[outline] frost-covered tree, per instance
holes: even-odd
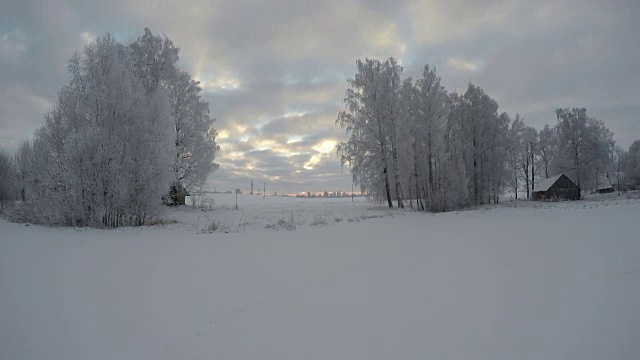
[[[515,199],[518,199],[518,189],[519,191],[518,181],[520,174],[522,164],[520,161],[520,155],[523,150],[523,135],[525,127],[524,121],[520,117],[518,113],[515,118],[509,130],[508,141],[509,154],[508,156],[509,168],[511,172],[511,182],[513,186],[513,190],[515,195]]]
[[[557,150],[557,138],[554,132],[554,128],[552,128],[547,124],[539,133],[538,145],[537,149],[539,156],[539,163],[538,168],[541,174],[546,178],[550,178],[551,165]]]
[[[445,180],[442,173],[444,163],[450,160],[445,152],[444,134],[446,122],[451,108],[448,94],[446,90],[441,84],[441,80],[437,73],[435,68],[431,68],[427,65],[423,69],[422,76],[416,83],[417,115],[412,126],[412,132],[416,139],[414,162],[423,164],[417,166],[416,169],[422,169],[422,177],[414,175],[416,187],[424,197],[425,202],[430,210],[442,211],[450,206],[447,204],[448,192],[452,187],[447,185],[456,180],[455,178]]]
[[[386,122],[385,127],[390,130],[388,136],[391,154],[391,170],[393,174],[394,194],[397,201],[398,208],[404,208],[403,199],[403,195],[399,162],[398,151],[400,140],[399,138],[400,130],[404,122],[402,118],[400,95],[402,84],[400,77],[403,69],[397,62],[395,58],[392,57],[383,63],[383,68],[381,81],[382,93],[383,97],[381,105],[382,113],[382,120]]]
[[[556,109],[556,114],[558,121],[556,128],[558,139],[558,153],[555,159],[555,165],[559,172],[567,171],[573,174],[576,184],[580,187],[586,184],[585,180],[590,180],[595,183],[598,177],[598,172],[602,172],[607,166],[614,145],[612,133],[606,127],[602,121],[587,116],[587,110],[584,108]]]
[[[496,101],[489,96],[479,87],[469,83],[468,88],[458,105],[460,108],[458,112],[460,125],[461,137],[463,144],[463,155],[467,168],[467,172],[471,177],[469,193],[473,196],[471,203],[475,205],[482,204],[489,200],[488,171],[491,166],[490,149],[496,145],[496,139],[493,135],[498,117],[497,113],[498,105]]]
[[[33,179],[34,172],[33,169],[34,164],[33,153],[33,148],[31,144],[27,139],[19,144],[18,148],[15,152],[13,162],[14,162],[18,200],[25,202],[27,198],[27,188],[34,188]]]
[[[17,179],[14,164],[9,154],[2,150],[0,150],[0,213],[3,212],[5,207],[10,203],[16,200],[17,195],[16,184]]]
[[[404,140],[399,142],[398,146],[399,158],[399,166],[403,175],[403,189],[406,189],[409,201],[410,207],[413,208],[413,201],[415,198],[417,210],[424,210],[424,203],[422,200],[420,192],[420,182],[418,179],[418,163],[419,161],[416,147],[418,145],[416,133],[417,127],[417,102],[416,90],[410,77],[403,81],[399,96],[401,125],[398,131],[399,138]]]
[[[640,189],[640,140],[636,140],[630,145],[629,149],[624,156],[622,163],[623,163],[625,184],[626,185],[633,189]]]
[[[626,152],[620,146],[616,146],[612,154],[612,158],[613,168],[616,174],[615,181],[615,185],[617,189],[619,196],[621,193],[621,186],[624,184],[621,180],[622,173],[624,170],[624,160],[626,156]]]
[[[203,186],[208,176],[218,168],[218,164],[214,161],[219,148],[215,141],[217,133],[213,126],[214,119],[209,117],[209,103],[203,100],[200,94],[202,90],[198,81],[193,80],[190,74],[182,70],[177,66],[179,50],[168,37],[155,35],[146,27],[145,33],[128,47],[133,57],[135,66],[135,73],[148,92],[153,92],[160,88],[164,88],[168,94],[173,122],[174,138],[174,181],[180,182],[188,191],[192,191]]]
[[[356,64],[358,70],[354,78],[348,80],[351,88],[347,90],[344,102],[346,110],[340,112],[336,121],[346,132],[349,137],[348,141],[338,145],[338,154],[343,165],[347,165],[351,169],[354,183],[377,198],[386,197],[389,208],[393,207],[389,174],[390,170],[391,148],[389,136],[391,132],[390,123],[385,117],[388,113],[386,107],[385,91],[389,89],[386,83],[388,78],[383,65],[379,60],[367,59],[363,62],[358,60]]]
[[[350,85],[345,102],[346,111],[341,111],[336,122],[347,131],[350,140],[338,146],[338,154],[343,164],[349,165],[354,178],[354,182],[375,199],[386,199],[391,208],[393,198],[398,199],[398,206],[403,207],[403,199],[408,198],[411,207],[415,198],[418,210],[445,211],[470,204],[478,204],[498,200],[504,183],[509,117],[497,115],[497,103],[479,88],[471,84],[465,95],[448,94],[434,68],[425,65],[422,76],[413,84],[410,78],[403,81],[400,77],[402,68],[391,58],[383,63],[376,60],[357,61],[358,71],[354,79],[349,80]]]
[[[525,183],[527,198],[530,198],[530,190],[532,190],[534,186],[534,175],[533,177],[535,158],[535,146],[538,140],[538,134],[536,129],[532,127],[525,127],[522,131],[522,135],[520,147],[520,154],[519,159],[520,165],[519,169],[521,178]]]
[[[158,215],[161,209],[160,201],[172,179],[173,138],[171,113],[165,90],[147,91],[135,75],[133,59],[126,47],[116,42],[111,35],[105,35],[86,47],[81,54],[76,53],[69,63],[70,83],[59,92],[58,101],[45,116],[45,123],[35,134],[32,145],[28,143],[21,145],[16,156],[22,188],[19,192],[25,201],[18,214],[23,220],[53,225],[113,227],[143,224],[147,220]]]

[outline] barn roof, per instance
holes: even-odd
[[[544,179],[537,184],[536,186],[535,184],[534,192],[545,191],[549,190],[553,185],[563,174],[560,174],[546,179]]]

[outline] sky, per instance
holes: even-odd
[[[217,158],[221,168],[208,178],[209,188],[224,191],[239,188],[246,192],[252,178],[256,184],[267,183],[267,192],[351,191],[351,177],[336,156],[335,145],[347,137],[335,122],[348,86],[347,80],[355,75],[357,59],[396,57],[404,68],[404,76],[418,77],[424,65],[435,66],[444,86],[450,91],[464,92],[470,81],[484,89],[513,118],[518,112],[528,125],[538,128],[556,123],[554,109],[561,107],[586,107],[590,115],[602,120],[614,132],[617,143],[625,149],[640,136],[640,85],[640,3],[636,0],[564,0],[542,1],[516,0],[371,0],[309,1],[207,0],[159,1],[125,0],[97,1],[65,0],[10,0],[1,4],[0,19],[0,148],[12,151],[21,140],[29,138],[44,121],[43,115],[56,100],[57,92],[70,80],[65,67],[72,54],[100,35],[111,33],[122,43],[130,43],[143,34],[145,27],[169,37],[181,50],[178,65],[202,83],[202,97],[208,101],[221,148]]]

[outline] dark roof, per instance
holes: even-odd
[[[564,174],[560,174],[546,179],[544,179],[537,184],[535,186],[534,190],[535,192],[542,191],[548,191],[555,183]]]
[[[546,179],[541,180],[538,184],[535,185],[534,192],[545,192],[549,190],[561,177],[565,176],[571,183],[575,185],[575,183],[567,176],[563,173],[560,174]]]
[[[171,191],[176,193],[177,194],[183,193],[184,195],[189,196],[189,194],[184,186],[178,181],[177,181],[172,184],[172,188]]]

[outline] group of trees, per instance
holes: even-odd
[[[339,113],[336,123],[346,130],[348,140],[338,145],[337,151],[342,163],[350,168],[354,183],[375,198],[385,201],[392,208],[394,199],[399,207],[404,207],[404,198],[421,210],[446,211],[466,206],[498,202],[501,195],[508,191],[517,195],[520,190],[525,190],[528,198],[539,178],[546,178],[564,172],[585,189],[597,182],[599,174],[612,170],[618,156],[618,164],[631,174],[633,169],[640,173],[639,163],[632,147],[628,153],[616,148],[613,135],[602,121],[587,116],[586,109],[560,109],[556,111],[557,124],[552,127],[548,125],[539,131],[527,125],[517,114],[513,121],[507,113],[499,113],[497,102],[476,85],[470,83],[464,94],[450,93],[442,86],[435,69],[425,65],[421,78],[415,81],[410,78],[401,79],[403,69],[393,57],[383,62],[372,59],[357,62],[357,72],[354,78],[348,80],[350,86],[344,99],[345,109]],[[640,141],[633,144],[640,148]]]
[[[144,35],[128,46],[119,43],[110,35],[102,36],[71,58],[68,68],[71,80],[59,93],[57,102],[45,116],[45,122],[36,132],[31,141],[23,141],[13,155],[1,154],[2,178],[0,182],[0,202],[18,200],[19,204],[11,213],[21,220],[52,225],[107,227],[140,225],[160,212],[162,202],[172,184],[178,181],[191,191],[204,183],[208,175],[218,167],[213,161],[218,150],[208,104],[201,99],[199,83],[177,67],[179,49],[166,37],[155,36],[146,28]]]

